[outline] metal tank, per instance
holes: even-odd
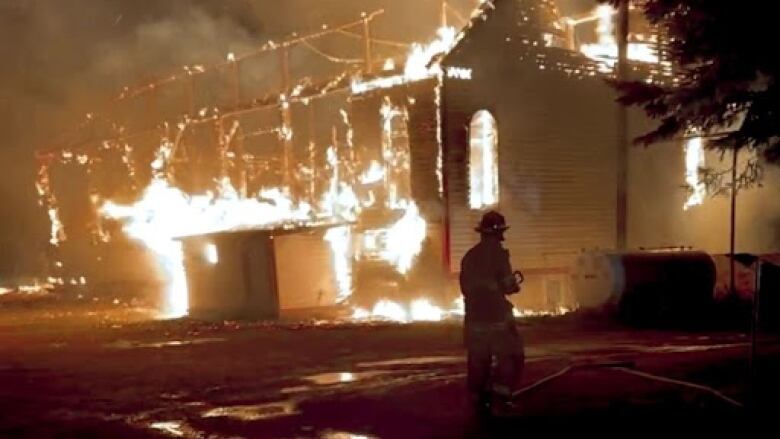
[[[715,265],[712,258],[704,252],[684,251],[670,252],[609,253],[584,253],[577,258],[571,271],[571,281],[572,289],[581,308],[604,308],[615,314],[623,321],[633,324],[663,326],[697,326],[706,322],[712,314],[715,303],[713,294],[716,276]]]

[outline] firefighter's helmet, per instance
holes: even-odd
[[[484,214],[479,224],[475,229],[475,231],[485,234],[501,234],[509,228],[506,224],[505,217],[499,213],[492,210]]]

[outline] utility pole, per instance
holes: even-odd
[[[753,411],[757,410],[759,405],[760,398],[758,395],[758,344],[757,335],[759,330],[760,318],[760,304],[761,282],[763,262],[760,256],[757,256],[755,262],[754,292],[752,305],[751,322],[751,344],[749,360],[749,377],[750,395],[749,402]]]
[[[364,42],[364,53],[366,69],[366,74],[371,74],[373,71],[372,53],[371,34],[370,23],[371,19],[363,13],[363,20]]]
[[[627,250],[627,235],[628,201],[627,193],[628,187],[628,145],[629,141],[628,128],[628,116],[626,107],[618,104],[617,111],[617,130],[616,134],[617,154],[616,226],[616,242],[617,250],[622,251]],[[618,9],[618,33],[617,37],[618,45],[617,77],[618,81],[626,81],[628,77],[628,55],[629,11],[629,0],[621,0]]]
[[[738,188],[737,181],[738,148],[734,148],[732,154],[732,175],[731,188],[730,227],[730,289],[729,293],[734,297],[736,297],[736,286],[735,282],[736,278],[735,270],[736,266],[735,262],[736,238],[736,219],[737,197]]]

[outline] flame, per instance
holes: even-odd
[[[385,169],[375,160],[371,160],[369,167],[360,177],[360,182],[363,184],[369,184],[374,183],[380,181],[384,178],[385,174]]]
[[[351,316],[353,320],[364,321],[369,320],[390,321],[400,323],[407,323],[425,321],[437,322],[450,318],[462,318],[465,314],[465,303],[461,295],[447,309],[434,305],[427,298],[416,299],[406,306],[394,301],[383,299],[376,303],[372,310],[361,308],[356,308]],[[554,310],[541,310],[513,309],[513,316],[517,318],[562,316],[575,310],[575,308],[560,306]]]
[[[612,21],[612,17],[616,12],[612,6],[603,4],[596,7],[595,14],[598,18],[597,32],[599,39],[599,44],[616,46],[617,44],[613,35],[614,31],[614,25]]]
[[[124,221],[124,232],[132,238],[139,240],[154,253],[168,280],[164,317],[179,317],[187,314],[188,306],[187,287],[183,261],[182,244],[176,237],[201,234],[253,226],[262,226],[297,220],[303,222],[311,220],[311,208],[304,203],[296,206],[279,189],[261,190],[258,199],[241,199],[238,193],[225,178],[221,183],[220,196],[209,193],[191,196],[186,194],[158,176],[153,179],[138,202],[131,205],[119,205],[109,201],[105,202],[100,209],[103,216]]]
[[[410,312],[410,318],[414,321],[441,321],[444,316],[444,311],[439,307],[435,306],[426,299],[417,299],[411,303]]]
[[[371,310],[363,308],[355,308],[351,318],[358,321],[368,321],[373,320],[406,323],[426,321],[433,322],[443,321],[449,318],[462,318],[465,314],[465,304],[461,295],[446,309],[435,305],[428,299],[422,298],[411,301],[408,305],[386,299],[378,301]],[[553,310],[543,310],[513,309],[513,316],[517,318],[540,317],[552,317],[561,316],[573,312],[576,308],[560,306]]]
[[[352,279],[350,251],[351,233],[350,227],[343,226],[342,227],[332,228],[326,232],[325,239],[330,245],[333,258],[334,269],[338,285],[337,303],[341,303],[350,297],[353,289],[352,284]]]
[[[562,306],[558,306],[555,310],[533,310],[521,309],[513,308],[513,316],[522,318],[523,317],[542,317],[561,316],[569,313],[575,310],[574,308],[570,308]]]
[[[604,63],[604,70],[608,71],[614,68],[618,57],[618,46],[614,36],[615,28],[613,21],[613,17],[617,12],[611,5],[598,5],[594,11],[593,15],[598,19],[597,31],[598,42],[593,44],[583,44],[580,48],[581,53],[590,58]],[[629,60],[655,64],[659,64],[659,58],[656,50],[650,42],[630,42],[627,48],[627,57]]]
[[[454,302],[451,311],[452,314],[458,316],[462,317],[465,316],[465,302],[463,296],[459,296]]]
[[[207,244],[205,248],[205,257],[208,262],[213,265],[217,264],[219,261],[219,257],[218,250],[215,244]]]
[[[442,111],[441,105],[442,103],[442,85],[440,81],[435,88],[436,123],[436,131],[437,149],[436,166],[437,188],[439,196],[443,199],[444,197],[443,176],[443,154]]]
[[[355,308],[352,314],[352,320],[367,321],[374,320],[401,323],[424,322],[439,322],[451,318],[462,318],[466,313],[462,295],[454,301],[448,309],[434,305],[431,301],[425,298],[417,299],[406,305],[386,299],[379,300],[370,311],[364,308]],[[534,317],[558,317],[570,313],[576,309],[560,306],[553,310],[531,310],[514,308],[511,313],[515,318]]]
[[[188,310],[188,297],[181,242],[176,238],[241,228],[291,224],[340,224],[357,222],[363,210],[382,200],[385,208],[404,212],[398,221],[378,231],[385,239],[377,246],[378,256],[404,275],[410,272],[426,238],[427,224],[408,192],[409,164],[408,138],[403,139],[400,117],[408,118],[405,108],[388,104],[381,109],[385,138],[381,161],[371,161],[366,168],[356,168],[355,163],[343,163],[339,148],[353,148],[353,133],[348,113],[341,110],[341,118],[348,127],[345,144],[333,144],[325,153],[329,174],[326,190],[311,204],[293,199],[287,187],[265,189],[248,198],[234,188],[227,177],[218,180],[215,192],[190,195],[173,185],[168,170],[175,148],[191,121],[185,120],[177,125],[178,134],[163,137],[151,165],[153,178],[136,203],[119,204],[106,200],[96,203],[102,216],[121,221],[126,235],[143,243],[155,256],[167,280],[164,309],[165,317],[184,316]],[[429,78],[440,77],[444,74],[436,58],[452,49],[457,41],[456,30],[450,27],[442,27],[437,32],[436,39],[428,44],[414,44],[408,54],[402,74],[365,81],[353,78],[352,89],[355,94]],[[353,293],[352,265],[355,255],[353,226],[346,224],[330,228],[324,237],[331,250],[339,303],[346,303]],[[365,317],[378,316],[397,321],[440,320],[451,313],[421,297],[404,305],[387,300],[377,302],[371,311],[356,309],[354,314]],[[358,182],[367,185],[383,181],[384,198],[371,191],[359,197],[352,186]],[[293,137],[292,127],[286,119],[277,132],[281,140],[289,142]],[[53,241],[63,233],[55,211],[50,212]],[[205,247],[205,259],[216,265],[220,258],[216,246]],[[466,79],[472,77],[470,69],[452,68],[451,77]],[[183,66],[188,74],[202,71],[201,65]],[[289,99],[283,95],[280,103],[284,110],[290,109]],[[232,63],[239,59],[231,52],[225,57]],[[385,68],[395,70],[394,62],[388,59]],[[441,153],[437,161],[441,187]],[[437,106],[441,100],[437,89]],[[297,88],[291,96],[300,94]]]
[[[395,76],[380,77],[369,81],[365,81],[355,78],[352,80],[351,87],[352,93],[356,95],[362,94],[373,90],[391,88],[400,85],[405,84],[407,81],[404,75],[393,75]]]
[[[371,318],[371,312],[363,308],[357,307],[353,309],[353,313],[351,317],[352,319],[357,320],[366,320]]]
[[[356,220],[364,206],[374,201],[360,201],[347,181],[341,181],[339,157],[335,148],[328,148],[328,163],[332,170],[329,189],[323,196],[316,212],[308,203],[294,203],[282,188],[273,188],[260,191],[255,198],[243,198],[227,178],[221,178],[216,193],[189,195],[170,184],[166,176],[165,167],[171,156],[171,142],[164,138],[156,158],[152,163],[154,177],[138,202],[130,205],[121,205],[108,200],[100,206],[101,216],[123,221],[126,235],[141,242],[154,253],[167,280],[164,309],[164,316],[171,318],[186,315],[188,308],[188,295],[181,242],[175,238],[242,228],[296,223],[301,225]],[[387,237],[387,245],[381,250],[380,257],[395,267],[400,273],[405,274],[410,270],[416,256],[420,253],[426,234],[426,223],[415,204],[402,198],[385,207],[402,208],[405,214],[398,221],[382,231]],[[329,229],[324,238],[330,245],[338,288],[337,303],[344,303],[353,293],[351,266],[353,255],[351,226],[342,226]],[[370,181],[385,173],[384,169],[375,161],[363,174],[363,181]],[[413,315],[418,316],[437,316],[434,311],[420,302],[415,305]],[[205,248],[207,260],[214,264],[220,260],[217,249],[213,244]],[[391,311],[380,311],[390,305],[382,304],[377,311],[388,316]]]
[[[372,311],[372,316],[375,317],[385,318],[392,321],[404,322],[408,321],[406,310],[399,304],[395,302],[387,300],[380,300],[374,307]]]
[[[361,205],[359,200],[352,187],[345,182],[341,181],[340,166],[339,158],[335,147],[332,146],[327,149],[326,154],[327,163],[333,171],[329,183],[329,189],[323,197],[320,206],[323,215],[340,218],[347,221],[355,221],[361,209]]]
[[[401,323],[406,323],[418,321],[431,321],[433,322],[442,321],[447,313],[441,308],[432,304],[427,298],[420,298],[413,301],[406,307],[397,302],[386,299],[381,300],[376,303],[371,311],[361,308],[356,308],[353,313],[352,318],[356,320],[383,320]]]
[[[455,28],[446,26],[438,29],[436,38],[428,44],[413,44],[405,62],[403,75],[386,76],[367,81],[363,81],[357,78],[353,80],[351,87],[354,94],[361,94],[372,90],[388,88],[420,80],[436,77],[442,73],[441,67],[435,58],[450,51],[457,43],[457,32]]]
[[[27,285],[17,285],[13,287],[0,287],[0,296],[7,294],[13,293],[30,294],[45,294],[54,289],[53,282],[41,283],[36,279],[35,282],[31,284]]]
[[[53,245],[58,247],[59,243],[65,239],[64,229],[62,224],[59,218],[58,210],[51,206],[48,210],[48,214],[50,221],[51,225],[50,232],[50,237],[49,242]]]
[[[387,242],[386,248],[380,252],[381,258],[395,266],[399,273],[404,274],[408,273],[411,268],[416,257],[422,249],[422,244],[425,239],[427,226],[425,221],[420,215],[419,210],[415,203],[410,203],[406,208],[405,212],[402,218],[386,230]]]
[[[700,170],[705,164],[705,158],[703,144],[703,139],[700,137],[694,137],[687,140],[685,146],[685,162],[686,166],[685,181],[691,193],[684,204],[683,209],[686,210],[694,206],[701,205],[706,197],[706,185],[700,179]]]
[[[446,53],[453,48],[456,42],[457,32],[454,27],[442,27],[437,30],[437,38],[427,45],[413,44],[411,51],[407,58],[404,70],[404,75],[408,80],[413,81],[428,78],[441,71],[438,64],[432,66],[430,65],[436,56]]]

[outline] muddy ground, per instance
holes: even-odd
[[[459,321],[411,324],[359,324],[319,321],[291,321],[275,324],[236,322],[207,323],[183,319],[168,321],[149,320],[150,313],[129,304],[90,300],[66,301],[51,299],[0,301],[0,437],[138,438],[143,437],[227,438],[239,437],[414,438],[519,436],[532,426],[551,430],[576,426],[579,431],[627,424],[641,429],[670,427],[676,425],[737,426],[754,421],[751,400],[770,413],[779,381],[772,372],[780,369],[780,338],[766,335],[760,338],[759,392],[749,393],[748,376],[749,337],[740,332],[681,332],[633,330],[582,315],[524,320],[522,324],[528,361],[523,381],[528,386],[546,377],[560,375],[522,394],[516,416],[486,420],[471,416],[465,397],[465,368]]]

